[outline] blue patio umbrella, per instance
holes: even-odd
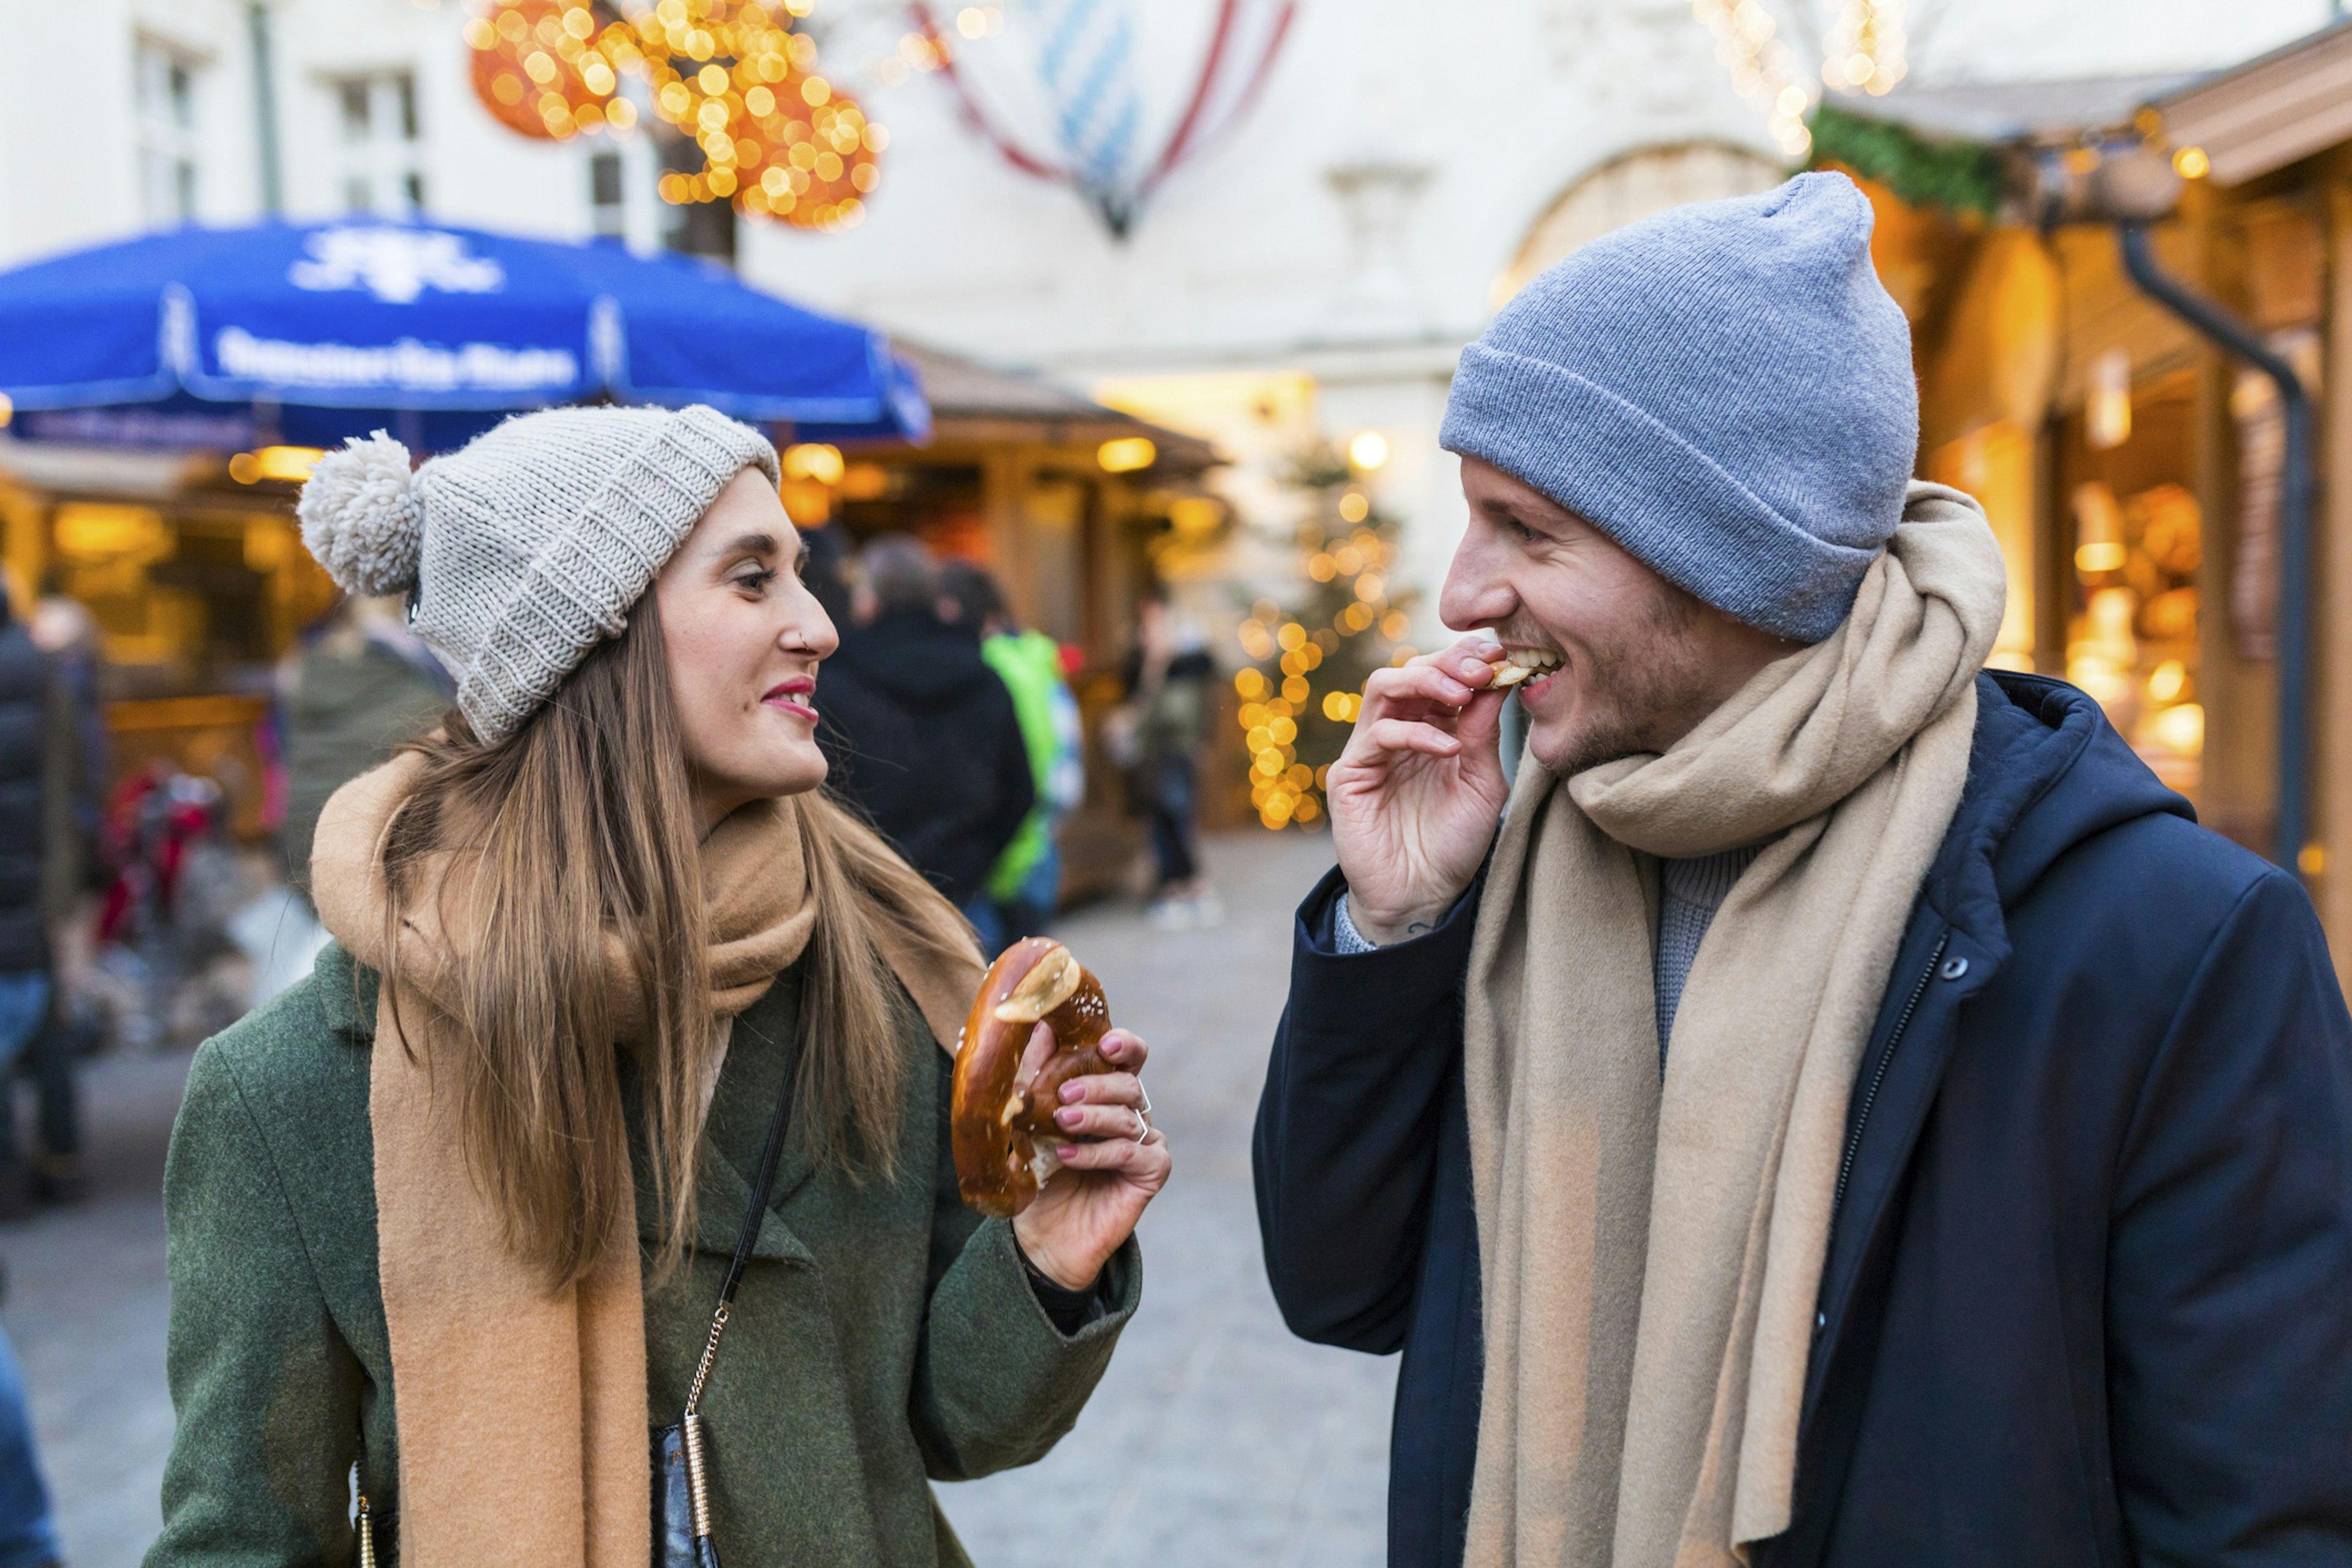
[[[572,245],[425,224],[355,220],[323,225],[178,229],[75,253],[0,273],[0,389],[13,403],[19,437],[152,446],[238,447],[274,441],[320,447],[383,427],[418,449],[448,449],[515,410],[598,399],[670,405],[702,403],[800,440],[927,437],[930,419],[914,371],[877,333],[756,291],[714,263],[672,255],[644,258],[610,241]]]

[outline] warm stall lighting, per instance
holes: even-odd
[[[797,528],[813,528],[824,526],[832,518],[834,495],[830,487],[815,479],[787,478],[779,488],[779,494],[789,518]]]
[[[890,471],[878,464],[862,463],[845,467],[838,486],[842,498],[846,500],[862,501],[879,500],[888,492],[890,486]]]
[[[13,401],[5,394],[0,394],[0,427],[5,427],[10,424],[13,418]]]
[[[240,484],[251,484],[266,479],[297,482],[307,480],[313,467],[324,454],[321,449],[309,447],[268,446],[252,452],[237,453],[229,459],[228,469],[231,478]]]
[[[787,479],[811,479],[827,485],[838,483],[844,476],[845,463],[839,448],[829,444],[805,443],[787,447],[781,458],[782,470]]]
[[[2200,147],[2188,146],[2177,150],[2172,160],[2175,170],[2182,178],[2191,180],[2201,178],[2209,173],[2210,165],[2208,154]]]
[[[2202,754],[2204,736],[2204,712],[2200,704],[2183,703],[2165,710],[2156,715],[2150,726],[2155,739],[2167,749],[2180,755],[2193,757]]]
[[[2077,543],[2074,558],[2078,573],[2086,576],[2121,569],[2127,558],[2121,509],[2110,487],[2096,480],[2078,485],[2073,496]]]
[[[1390,455],[1390,446],[1386,437],[1378,431],[1367,429],[1356,433],[1348,443],[1348,454],[1350,464],[1359,470],[1367,471],[1376,470],[1386,463]]]
[[[1097,451],[1097,462],[1105,471],[1112,473],[1130,472],[1148,468],[1156,461],[1158,454],[1154,443],[1147,437],[1132,437],[1103,442]]]
[[[2111,449],[2126,442],[2131,435],[2130,362],[2127,352],[2119,346],[2105,351],[2093,362],[2085,413],[2085,441],[2093,450]]]

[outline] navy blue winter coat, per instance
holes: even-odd
[[[2291,878],[2197,826],[2077,691],[2053,680],[2004,674],[1982,678],[1969,784],[1908,927],[1856,1084],[1802,1412],[1793,1527],[1759,1553],[1773,1567],[2352,1563],[2352,1028],[2309,900]],[[1303,1337],[1376,1353],[1403,1351],[1391,1452],[1390,1562],[1401,1568],[1460,1563],[1481,1395],[1479,1276],[1462,1084],[1461,993],[1478,888],[1435,933],[1375,953],[1338,956],[1329,939],[1336,872],[1301,907],[1290,993],[1259,1115],[1255,1158],[1266,1264],[1285,1319]]]

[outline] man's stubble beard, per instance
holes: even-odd
[[[1661,583],[1641,612],[1637,632],[1601,645],[1589,641],[1580,695],[1584,712],[1562,757],[1545,765],[1557,776],[1567,777],[1625,757],[1661,752],[1694,726],[1713,706],[1706,697],[1708,673],[1693,632],[1699,616],[1696,600]]]

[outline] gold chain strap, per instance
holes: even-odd
[[[709,1331],[684,1408],[687,1415],[696,1413],[714,1361],[716,1351],[730,1315],[729,1304],[722,1301],[715,1309]]]
[[[730,1304],[723,1300],[715,1308],[709,1331],[684,1408],[680,1426],[695,1536],[707,1539],[712,1533],[703,1445],[702,1420],[698,1408],[715,1358],[715,1354],[730,1315]]]

